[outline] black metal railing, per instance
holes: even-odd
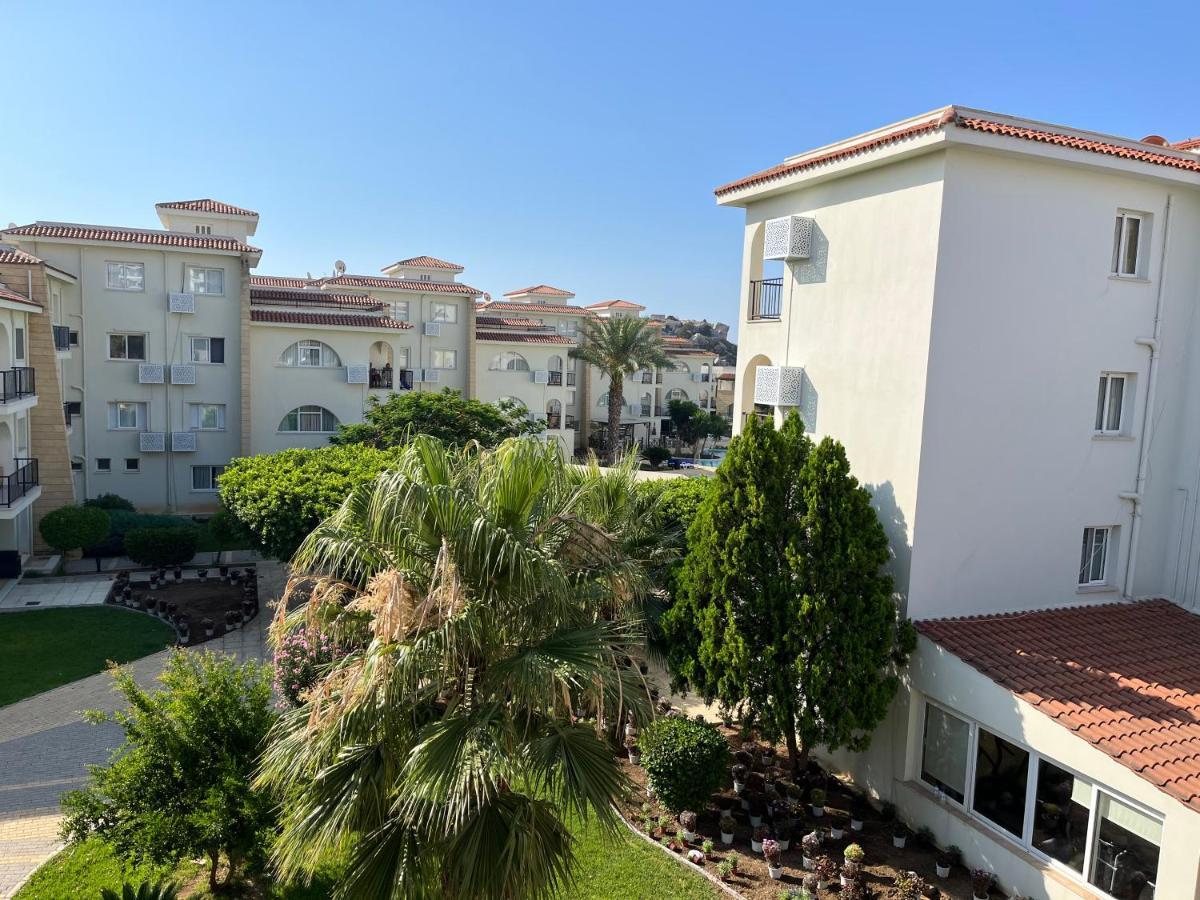
[[[568,429],[576,429],[577,425],[577,420],[575,416],[569,414],[565,416],[565,427]]]
[[[650,384],[654,383],[655,375],[653,372],[643,372],[641,378],[641,383],[646,384]]]
[[[0,403],[11,402],[36,393],[35,375],[33,367],[16,367],[8,370],[0,370]]]
[[[642,417],[650,417],[653,413],[651,404],[641,404],[640,413]]]
[[[561,426],[561,414],[555,413],[548,413],[546,419],[547,428],[554,429],[559,429]]]
[[[414,381],[413,370],[407,369],[396,369],[371,367],[369,373],[369,388],[385,389],[412,390]]]
[[[548,384],[552,386],[562,386],[563,374],[561,371],[551,370],[548,373],[549,379]]]
[[[711,373],[701,373],[701,382],[707,383],[711,381]]]
[[[53,325],[52,327],[54,344],[56,351],[68,351],[71,345],[70,340],[70,330],[68,326],[62,325]]]
[[[391,389],[393,384],[393,371],[390,366],[382,368],[370,367],[369,374],[369,386],[372,388]]]
[[[38,459],[24,458],[15,458],[14,462],[18,468],[11,474],[0,476],[0,506],[10,507],[33,489],[38,486]]]
[[[755,280],[750,280],[750,292],[749,317],[750,321],[779,319],[781,315],[783,277]]]
[[[397,371],[397,389],[402,390],[412,390],[415,381],[414,370],[408,369],[401,369]]]
[[[566,372],[566,386],[575,386],[576,382],[576,372]]]

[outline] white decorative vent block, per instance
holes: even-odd
[[[346,379],[348,384],[367,384],[369,380],[370,368],[368,364],[362,363],[357,364],[348,364],[346,367]]]
[[[549,370],[534,370],[532,374],[532,379],[533,383],[544,385],[549,385]]]
[[[425,322],[423,325],[423,330],[424,336],[437,337],[441,336],[441,323],[437,322]]]
[[[764,247],[763,256],[764,260],[805,260],[811,257],[814,219],[792,215],[767,221],[765,226]]]
[[[190,431],[186,432],[171,432],[171,450],[177,452],[194,452],[197,448],[196,433]]]
[[[176,364],[170,366],[171,370],[170,375],[172,384],[187,385],[192,385],[196,384],[196,366],[189,364]]]
[[[422,373],[422,381],[428,383],[438,383],[440,380],[440,371],[436,369],[424,369]]]
[[[797,407],[801,405],[804,372],[801,367],[759,366],[755,368],[754,403],[775,406]]]
[[[144,384],[160,384],[164,383],[165,369],[164,364],[152,363],[139,363],[138,368],[138,382]]]
[[[195,313],[195,294],[190,292],[169,292],[169,311],[172,313]]]
[[[159,432],[141,432],[139,435],[139,452],[164,452],[166,448],[166,437],[165,433]]]

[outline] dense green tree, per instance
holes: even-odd
[[[681,682],[756,721],[768,736],[786,738],[792,769],[800,770],[813,747],[865,749],[899,686],[896,668],[904,664],[916,640],[910,624],[900,620],[889,576],[882,571],[889,558],[888,540],[870,503],[870,494],[851,476],[843,447],[828,437],[814,447],[794,412],[780,430],[751,416],[742,435],[735,438],[689,531],[689,551],[678,579],[679,590],[664,620],[673,675]]]
[[[110,513],[103,508],[96,506],[66,506],[51,511],[42,518],[39,524],[39,531],[48,545],[64,553],[73,550],[91,546],[105,539],[110,529]]]
[[[613,462],[620,457],[619,437],[621,411],[624,401],[624,379],[638,370],[650,368],[671,369],[675,367],[666,353],[660,333],[648,320],[637,318],[592,318],[585,324],[582,344],[571,352],[571,356],[599,369],[608,380],[608,412],[607,457],[609,462]]]
[[[272,800],[251,784],[256,761],[273,721],[270,669],[252,661],[242,664],[223,654],[178,651],[172,654],[160,679],[165,689],[151,694],[139,687],[127,670],[113,669],[117,687],[129,705],[126,711],[88,716],[93,721],[114,721],[124,729],[126,739],[107,766],[91,766],[90,782],[85,789],[64,794],[63,837],[77,842],[95,835],[127,859],[165,864],[200,855],[207,857],[210,889],[219,889],[218,868],[223,855],[229,864],[228,884],[248,858],[260,853],[272,830]]]
[[[731,433],[731,423],[723,416],[715,412],[707,412],[704,416],[704,420],[701,424],[699,429],[701,433],[699,455],[703,455],[707,440],[725,437]]]
[[[454,446],[476,441],[485,447],[494,447],[507,438],[538,432],[544,428],[543,424],[529,417],[525,408],[510,401],[493,404],[463,397],[459,392],[446,388],[439,392],[414,392],[394,393],[383,403],[376,403],[366,411],[363,422],[340,426],[337,433],[330,438],[333,444],[364,444],[378,448],[390,448],[406,443],[414,434],[426,434]]]
[[[681,455],[681,444],[687,444],[694,447],[703,433],[705,418],[705,414],[696,403],[688,400],[673,399],[668,402],[668,415],[671,422],[674,439],[676,456]]]

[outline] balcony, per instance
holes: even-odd
[[[69,352],[71,347],[70,334],[70,328],[65,325],[52,325],[54,347],[57,352]]]
[[[35,371],[30,367],[16,367],[8,370],[0,370],[0,403],[11,404],[36,395]]]
[[[748,317],[750,321],[776,320],[781,318],[782,296],[782,277],[754,280],[750,281],[749,313]]]
[[[568,429],[575,430],[577,427],[577,420],[575,416],[569,414],[565,416],[565,427]]]
[[[0,511],[0,518],[11,518],[12,515],[31,504],[39,492],[38,463],[37,459],[25,458],[14,458],[16,469],[13,473],[0,476]]]
[[[561,414],[555,413],[548,413],[546,419],[546,424],[548,429],[557,429],[561,428],[561,421],[562,419]]]
[[[548,374],[549,376],[548,384],[552,386],[561,386],[563,382],[563,373],[560,371],[550,370]]]
[[[394,370],[388,366],[381,368],[371,366],[369,373],[369,387],[373,389],[393,390],[398,384],[398,390],[411,390],[414,382],[414,374],[412,369],[400,369]]]

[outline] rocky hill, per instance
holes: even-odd
[[[718,357],[718,365],[732,365],[736,364],[737,346],[728,340],[729,326],[724,323],[711,323],[706,320],[682,319],[669,315],[664,318],[662,331],[666,335],[686,338],[698,345],[713,351]]]

